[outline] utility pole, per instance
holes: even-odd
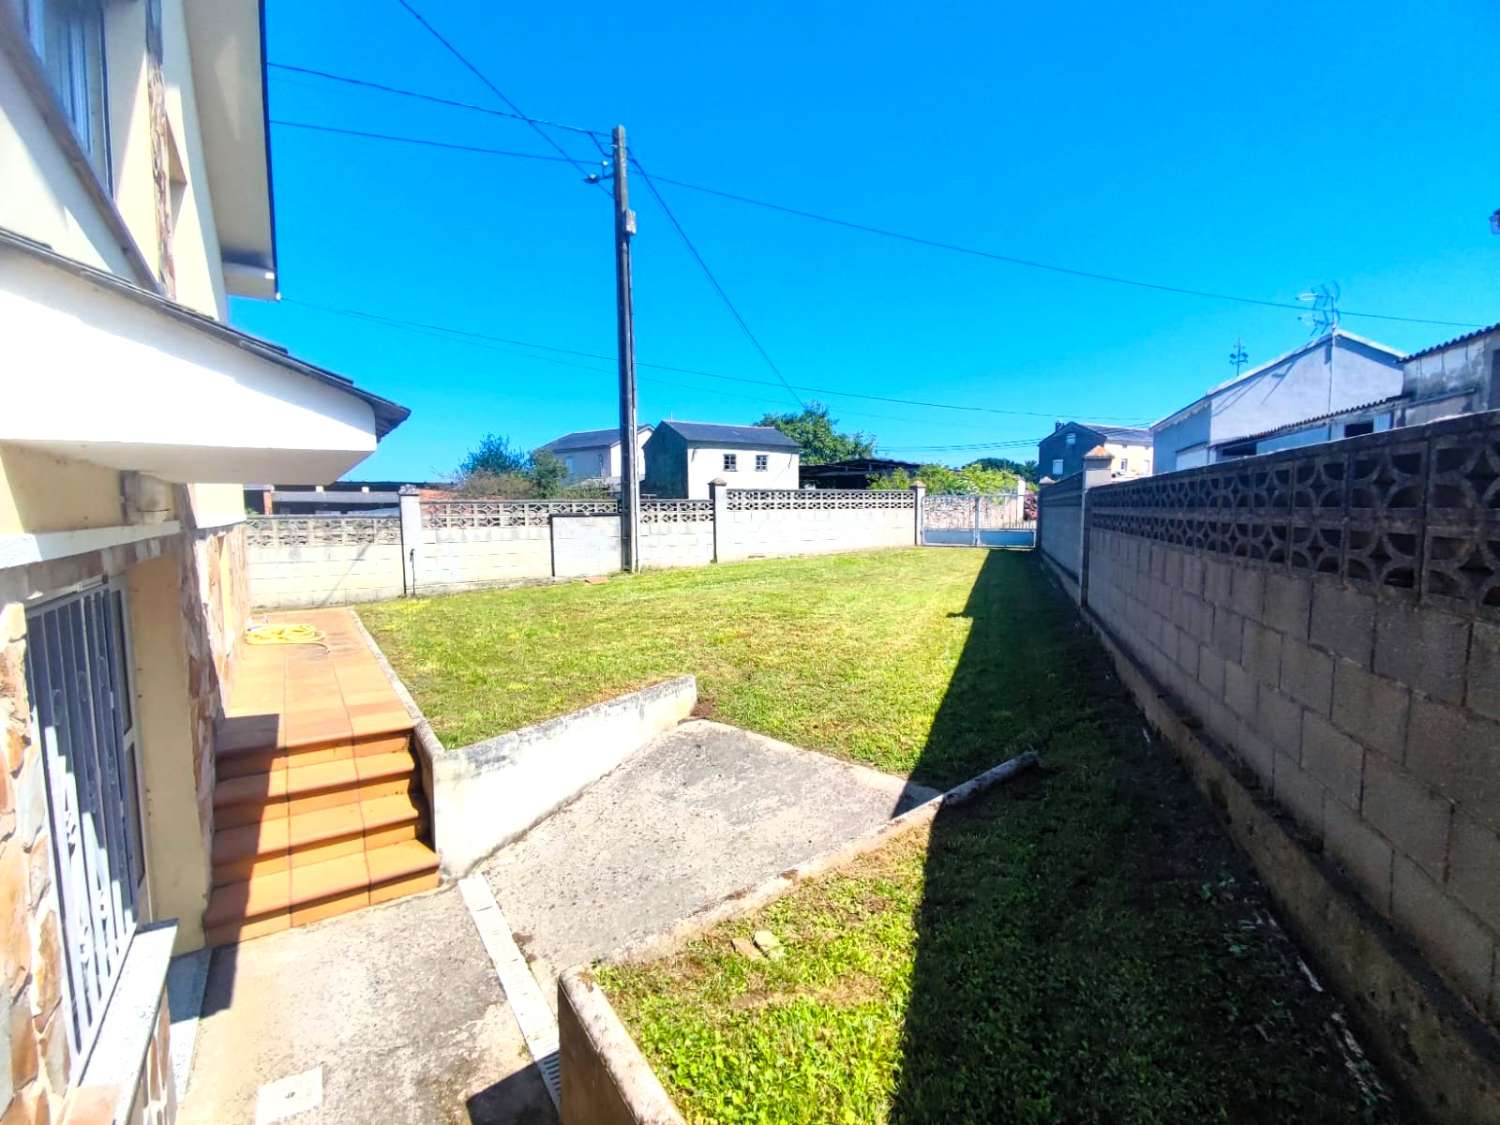
[[[621,478],[620,499],[622,570],[633,573],[639,569],[639,527],[640,486],[638,466],[640,454],[637,439],[637,396],[634,347],[630,240],[636,231],[635,214],[629,209],[626,133],[623,125],[617,125],[612,133],[617,302],[617,340],[619,383],[619,417],[621,452]]]

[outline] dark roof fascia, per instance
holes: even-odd
[[[370,405],[374,414],[377,440],[382,438],[409,417],[410,409],[358,387],[347,377],[295,358],[282,348],[234,328],[198,311],[179,304],[155,292],[149,291],[115,275],[59,254],[50,247],[0,226],[0,247],[22,253],[67,272],[78,278],[152,309],[188,327],[196,329],[268,362],[355,396]]]

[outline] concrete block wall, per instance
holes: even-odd
[[[414,567],[417,591],[423,595],[447,593],[510,582],[552,577],[552,530],[547,523],[538,525],[507,527],[423,527],[422,547]]]
[[[397,517],[258,517],[247,521],[246,567],[252,602],[256,607],[307,607],[400,597],[403,591],[402,545]]]
[[[820,490],[813,492],[758,490],[729,490],[723,512],[719,513],[718,560],[727,561],[760,557],[780,557],[915,545],[917,506],[912,492],[884,492],[857,490]]]
[[[1435,424],[1235,464],[1247,500],[1235,511],[1236,483],[1208,482],[1212,468],[1090,492],[1085,598],[1090,611],[1220,742],[1231,749],[1310,839],[1342,867],[1367,903],[1404,933],[1478,1014],[1500,1022],[1500,566],[1500,506],[1492,466],[1500,465],[1500,422]],[[1326,482],[1322,515],[1296,510],[1280,516],[1274,479]],[[1216,507],[1163,508],[1162,497],[1192,498],[1194,488],[1232,501]]]
[[[1081,473],[1054,484],[1043,486],[1038,492],[1038,548],[1060,572],[1072,595],[1078,599],[1082,558],[1084,477]]]

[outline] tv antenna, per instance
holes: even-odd
[[[1299,295],[1299,300],[1311,306],[1309,312],[1300,315],[1299,319],[1310,327],[1310,335],[1316,337],[1338,328],[1340,316],[1338,306],[1342,291],[1336,282],[1328,282]]]
[[[1229,361],[1235,368],[1237,378],[1240,374],[1243,368],[1248,362],[1248,354],[1243,345],[1242,339],[1237,337],[1234,349],[1230,354]]]

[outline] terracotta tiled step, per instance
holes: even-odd
[[[403,712],[398,715],[388,714],[357,732],[346,730],[336,735],[317,734],[299,739],[287,739],[277,725],[278,716],[255,716],[244,726],[235,726],[236,719],[223,719],[216,733],[216,766],[218,778],[226,778],[264,772],[277,766],[307,764],[399,750],[409,745],[412,725],[409,717]]]
[[[411,793],[346,804],[295,816],[266,817],[255,823],[217,830],[213,844],[213,880],[216,887],[354,852],[416,838],[426,824],[425,805],[419,794]]]
[[[218,945],[271,933],[434,887],[438,882],[436,854],[421,840],[408,840],[278,872],[270,872],[214,889],[204,919],[207,945]]]
[[[417,786],[415,761],[408,749],[308,764],[278,765],[267,771],[219,780],[214,789],[215,824],[220,829],[238,827],[352,803],[408,793]]]

